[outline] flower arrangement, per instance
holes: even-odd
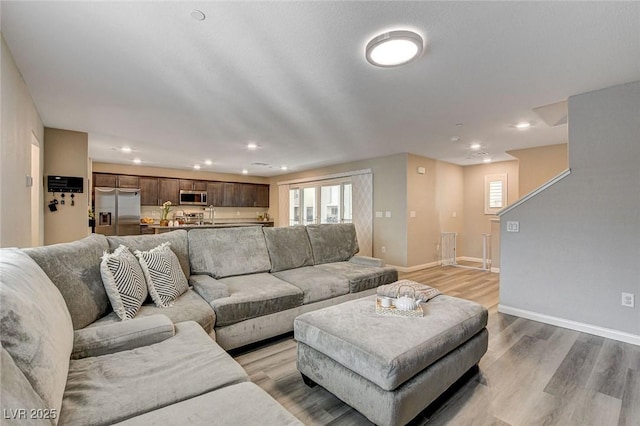
[[[171,201],[167,201],[163,203],[161,210],[161,220],[167,220],[167,217],[169,212],[172,205]]]

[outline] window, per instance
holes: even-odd
[[[289,189],[289,225],[303,225],[319,223],[352,223],[352,184],[344,179],[310,183]],[[299,217],[302,212],[303,217]]]
[[[503,174],[485,175],[485,214],[495,214],[502,209],[506,207],[507,203],[507,173]]]

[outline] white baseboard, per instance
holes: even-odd
[[[461,257],[457,257],[456,260],[468,261],[471,262],[482,263],[483,261],[483,259],[482,258],[478,258],[466,256],[459,256]]]
[[[430,263],[408,267],[397,266],[389,264],[386,265],[394,268],[403,273],[412,272],[440,265],[440,261],[436,261]]]
[[[635,345],[640,346],[640,335],[636,335],[629,333],[593,325],[547,315],[499,304],[498,307],[498,312],[516,316],[552,325],[577,331],[595,335],[615,340]]]

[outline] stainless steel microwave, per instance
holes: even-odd
[[[180,205],[207,205],[207,191],[180,190]]]

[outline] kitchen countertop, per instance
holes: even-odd
[[[263,226],[273,226],[273,221],[252,221],[254,222],[249,221],[243,222],[235,221],[223,223],[217,222],[213,224],[206,224],[202,225],[194,224],[186,224],[174,226],[161,226],[157,224],[140,224],[143,226],[147,226],[148,229],[153,229],[155,233],[159,233],[165,231],[180,229],[187,229],[216,228],[241,227],[256,226],[262,225]]]

